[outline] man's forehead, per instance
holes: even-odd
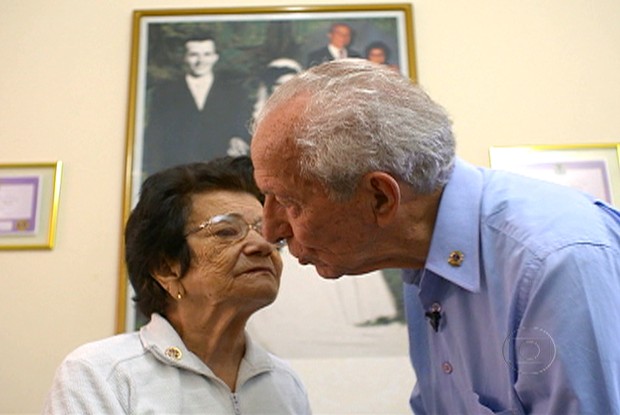
[[[272,158],[276,158],[291,157],[294,152],[294,124],[299,120],[299,115],[295,111],[291,111],[291,105],[280,104],[266,115],[258,125],[251,143],[251,156],[253,161],[259,164]]]
[[[260,157],[256,157],[256,161],[254,164],[254,175],[256,183],[262,192],[269,194],[275,194],[279,196],[293,196],[297,197],[300,193],[307,193],[313,185],[299,175],[298,162],[294,150],[290,148],[290,142],[289,145],[274,146],[266,148]]]
[[[187,41],[185,45],[187,50],[189,51],[194,50],[214,50],[215,48],[215,44],[213,40],[205,39],[207,40],[191,40]]]
[[[256,180],[259,186],[268,185],[274,185],[281,182],[285,179],[294,180],[298,173],[296,168],[297,164],[294,155],[289,147],[280,143],[273,146],[267,146],[254,158],[254,171]]]
[[[351,31],[350,27],[344,24],[337,24],[339,25],[334,25],[333,28],[332,32],[336,32],[349,34],[350,30]]]
[[[296,170],[289,170],[267,169],[265,170],[255,170],[255,176],[258,187],[266,194],[271,194],[278,197],[294,199],[299,202],[313,198],[316,194],[321,193],[322,188],[317,182],[302,178]]]
[[[309,93],[301,93],[297,92],[291,97],[280,101],[272,107],[260,123],[259,127],[264,124],[268,126],[279,125],[277,126],[290,125],[299,119],[301,114],[308,103],[309,97]],[[281,86],[281,88],[288,87],[289,85]],[[279,94],[277,90],[274,94]]]
[[[265,182],[273,182],[286,178],[297,177],[298,151],[295,142],[296,125],[299,121],[303,109],[307,102],[307,96],[301,94],[281,103],[271,110],[261,121],[257,127],[251,143],[251,156],[254,166],[256,179],[260,187]]]

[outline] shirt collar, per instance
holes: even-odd
[[[482,174],[476,167],[457,158],[453,172],[444,189],[439,206],[437,218],[432,236],[430,249],[425,268],[443,278],[469,291],[476,292],[480,291],[480,268],[479,257],[480,237],[479,233],[480,225],[480,210],[483,182]],[[449,260],[452,255],[461,256],[461,261]]]
[[[336,59],[339,59],[340,57],[340,48],[338,48],[331,44],[328,44],[328,49],[333,57]],[[346,49],[347,48],[342,48],[345,50],[345,54],[347,52]]]
[[[204,88],[208,88],[213,82],[214,78],[213,74],[206,74],[200,77],[196,77],[186,74],[185,78],[187,83],[192,87],[200,88],[200,87]]]
[[[192,352],[188,350],[179,335],[169,322],[161,315],[153,313],[149,323],[140,329],[140,337],[144,348],[152,353],[159,360],[167,364],[185,368],[209,377],[216,377],[207,365]],[[246,350],[240,366],[237,383],[241,385],[250,378],[256,375],[273,369],[274,364],[269,354],[261,347],[252,341],[246,332]]]

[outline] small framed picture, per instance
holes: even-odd
[[[58,161],[51,163],[26,163],[0,164],[0,250],[52,249],[55,242],[56,227],[60,194],[60,189],[62,170],[62,162]]]
[[[525,175],[576,188],[592,195],[610,204],[618,206],[620,202],[620,144],[609,144],[557,145],[502,147],[490,147],[490,161],[491,167],[515,172]]]

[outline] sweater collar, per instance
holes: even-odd
[[[160,361],[165,364],[179,367],[211,378],[218,379],[205,363],[186,347],[179,335],[169,322],[161,314],[153,313],[150,322],[140,329],[140,338],[144,348]],[[254,342],[247,333],[245,333],[246,345],[245,354],[240,365],[237,383],[241,385],[250,378],[264,372],[272,370],[275,366],[268,352]]]

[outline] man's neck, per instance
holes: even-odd
[[[346,54],[346,47],[340,48],[337,47],[332,44],[330,44],[329,43],[328,48],[330,52],[334,57],[334,58],[339,59],[340,57],[340,51],[343,50],[344,50]]]
[[[204,107],[205,103],[213,82],[213,78],[214,78],[212,73],[208,73],[197,77],[192,75],[187,74],[185,78],[189,89],[193,97],[197,107],[201,111]]]

